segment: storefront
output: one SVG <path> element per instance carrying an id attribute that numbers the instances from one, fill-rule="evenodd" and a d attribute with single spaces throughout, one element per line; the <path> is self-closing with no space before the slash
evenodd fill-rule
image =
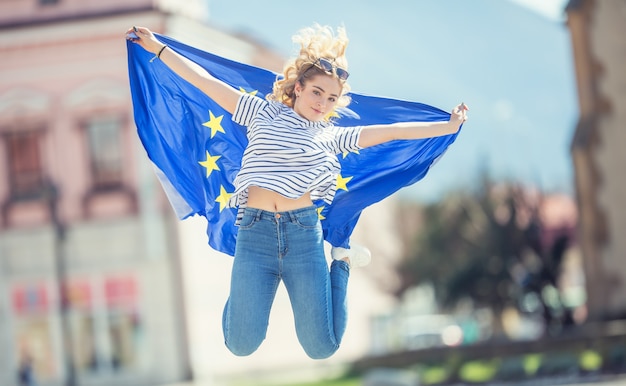
<path id="1" fill-rule="evenodd" d="M 129 232 L 129 226 L 139 227 L 138 221 L 132 223 L 112 225 L 108 229 L 91 227 L 91 232 L 113 235 L 116 242 L 132 247 L 95 252 L 90 256 L 79 257 L 69 254 L 70 267 L 61 285 L 48 269 L 53 265 L 54 256 L 42 252 L 37 260 L 34 254 L 27 254 L 26 242 L 39 243 L 42 250 L 50 250 L 42 238 L 32 234 L 30 238 L 25 234 L 21 237 L 0 235 L 0 267 L 0 325 L 0 341 L 6 340 L 0 360 L 0 385 L 16 385 L 20 371 L 31 375 L 39 386 L 64 384 L 69 377 L 74 377 L 76 385 L 147 385 L 184 379 L 188 367 L 187 342 L 184 325 L 182 299 L 178 298 L 176 286 L 180 284 L 176 275 L 175 262 L 163 256 L 133 255 L 132 250 L 141 250 L 141 244 L 132 241 L 134 232 Z M 88 243 L 90 238 L 83 230 L 72 243 L 70 249 L 80 250 L 79 244 Z"/>

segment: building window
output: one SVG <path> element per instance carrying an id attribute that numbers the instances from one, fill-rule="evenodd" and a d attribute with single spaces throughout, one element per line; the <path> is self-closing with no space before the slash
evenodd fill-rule
<path id="1" fill-rule="evenodd" d="M 115 371 L 121 371 L 137 367 L 141 345 L 142 327 L 142 323 L 141 318 L 138 312 L 138 298 L 136 277 L 131 276 L 122 276 L 118 277 L 108 277 L 105 282 L 105 294 L 108 311 L 108 317 L 109 339 L 111 350 L 111 363 Z"/>
<path id="2" fill-rule="evenodd" d="M 68 299 L 70 307 L 71 327 L 71 335 L 73 342 L 74 362 L 78 373 L 111 373 L 138 370 L 144 344 L 141 338 L 143 334 L 142 318 L 139 313 L 139 302 L 137 294 L 137 282 L 134 276 L 129 275 L 120 277 L 115 276 L 91 281 L 83 280 L 74 280 L 68 287 Z"/>
<path id="3" fill-rule="evenodd" d="M 43 384 L 59 376 L 59 370 L 55 358 L 55 342 L 52 324 L 52 303 L 50 297 L 49 284 L 40 282 L 15 284 L 11 286 L 12 298 L 12 312 L 14 316 L 13 331 L 15 355 L 18 361 L 16 371 L 20 376 L 32 378 Z"/>
<path id="4" fill-rule="evenodd" d="M 12 197 L 16 199 L 32 198 L 41 194 L 43 187 L 43 171 L 41 165 L 40 142 L 40 132 L 36 131 L 26 131 L 22 132 L 12 132 L 5 134 L 5 140 L 8 151 L 9 183 Z"/>
<path id="5" fill-rule="evenodd" d="M 87 122 L 87 138 L 90 158 L 93 186 L 95 190 L 118 188 L 122 187 L 122 164 L 121 131 L 122 123 L 120 118 L 116 117 L 100 117 Z"/>

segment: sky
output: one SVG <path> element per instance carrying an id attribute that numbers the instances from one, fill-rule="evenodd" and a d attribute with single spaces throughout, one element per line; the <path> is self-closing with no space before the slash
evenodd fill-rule
<path id="1" fill-rule="evenodd" d="M 549 19 L 556 21 L 565 21 L 565 16 L 564 9 L 568 2 L 568 0 L 509 0 L 517 4 L 541 15 Z"/>
<path id="2" fill-rule="evenodd" d="M 577 97 L 569 35 L 564 16 L 565 0 L 367 0 L 319 0 L 312 2 L 242 0 L 209 0 L 209 23 L 230 32 L 247 34 L 288 58 L 297 51 L 290 37 L 301 28 L 315 23 L 346 27 L 350 41 L 347 52 L 352 90 L 359 93 L 421 102 L 449 111 L 458 103 L 464 102 L 470 107 L 469 118 L 457 140 L 423 180 L 401 192 L 401 197 L 424 201 L 434 200 L 449 191 L 473 186 L 480 173 L 486 170 L 495 179 L 513 180 L 549 191 L 573 194 L 573 170 L 569 148 L 577 118 Z"/>

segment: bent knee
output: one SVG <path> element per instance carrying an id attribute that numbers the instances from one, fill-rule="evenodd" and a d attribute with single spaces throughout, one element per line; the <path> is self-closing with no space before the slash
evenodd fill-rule
<path id="1" fill-rule="evenodd" d="M 319 347 L 321 346 L 313 347 L 303 347 L 306 353 L 311 359 L 318 360 L 329 358 L 331 356 L 338 350 L 339 346 L 337 345 L 330 345 L 326 347 Z"/>
<path id="2" fill-rule="evenodd" d="M 226 341 L 225 342 L 226 347 L 231 351 L 234 355 L 243 357 L 244 356 L 248 356 L 255 352 L 258 348 L 262 342 L 262 340 L 257 342 L 253 342 L 252 340 L 245 340 L 240 342 Z"/>

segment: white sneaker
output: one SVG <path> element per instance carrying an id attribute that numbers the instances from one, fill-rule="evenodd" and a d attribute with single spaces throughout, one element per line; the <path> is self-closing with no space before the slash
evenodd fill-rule
<path id="1" fill-rule="evenodd" d="M 349 249 L 338 247 L 332 247 L 331 251 L 331 255 L 334 260 L 340 260 L 347 257 L 349 261 L 350 266 L 354 268 L 358 267 L 362 267 L 368 265 L 371 260 L 371 253 L 369 249 L 361 245 L 352 242 Z"/>

